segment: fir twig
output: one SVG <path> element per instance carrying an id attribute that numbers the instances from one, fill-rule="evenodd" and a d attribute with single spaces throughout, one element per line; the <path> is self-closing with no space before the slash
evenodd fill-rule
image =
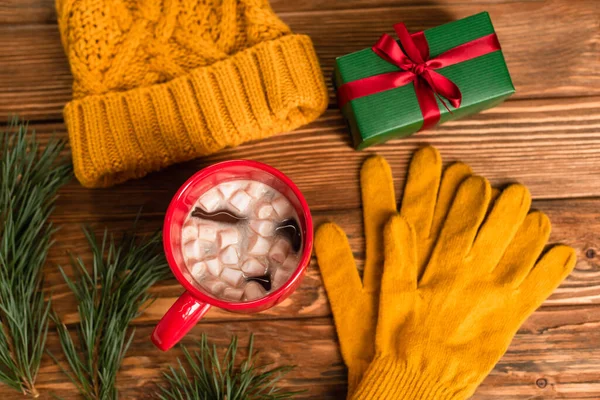
<path id="1" fill-rule="evenodd" d="M 53 210 L 58 189 L 71 178 L 71 165 L 59 155 L 64 147 L 64 141 L 51 139 L 42 151 L 34 132 L 28 133 L 28 125 L 14 118 L 0 139 L 0 381 L 27 395 L 38 396 L 35 384 L 47 337 L 50 303 L 45 301 L 42 291 L 43 282 L 42 269 L 52 242 L 51 237 L 55 231 L 48 219 Z"/>
<path id="2" fill-rule="evenodd" d="M 283 366 L 271 368 L 267 365 L 257 366 L 254 359 L 256 355 L 253 349 L 254 337 L 250 336 L 247 358 L 236 367 L 236 359 L 238 347 L 237 337 L 233 337 L 221 362 L 218 358 L 216 345 L 209 346 L 206 335 L 204 333 L 198 343 L 199 349 L 193 355 L 182 345 L 185 360 L 189 367 L 189 372 L 178 357 L 176 367 L 170 367 L 168 372 L 163 373 L 167 386 L 160 386 L 161 393 L 157 395 L 160 400 L 268 400 L 289 399 L 300 392 L 286 392 L 277 387 L 278 381 L 295 367 L 289 366 Z"/>
<path id="3" fill-rule="evenodd" d="M 76 297 L 80 321 L 77 326 L 78 341 L 74 341 L 66 325 L 62 323 L 56 313 L 52 316 L 56 323 L 60 342 L 68 364 L 67 368 L 60 366 L 76 386 L 83 397 L 89 400 L 110 400 L 117 399 L 116 376 L 125 355 L 134 337 L 134 329 L 129 329 L 129 323 L 141 313 L 140 308 L 148 304 L 151 297 L 147 291 L 156 282 L 168 276 L 169 271 L 162 252 L 161 237 L 158 233 L 149 238 L 138 240 L 132 235 L 126 235 L 118 242 L 106 230 L 100 243 L 89 228 L 84 230 L 94 258 L 89 269 L 80 258 L 72 258 L 73 268 L 76 272 L 76 279 L 69 278 L 61 267 L 60 270 L 65 281 Z M 57 364 L 61 365 L 54 355 L 50 354 Z"/>

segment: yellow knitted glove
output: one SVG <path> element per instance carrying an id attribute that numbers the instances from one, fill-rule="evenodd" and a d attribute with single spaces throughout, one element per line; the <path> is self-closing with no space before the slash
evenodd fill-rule
<path id="1" fill-rule="evenodd" d="M 375 354 L 375 333 L 381 276 L 383 268 L 383 229 L 390 216 L 397 212 L 391 170 L 384 158 L 377 156 L 367 159 L 361 170 L 361 184 L 366 245 L 366 258 L 362 283 L 351 250 L 344 232 L 336 224 L 328 223 L 320 227 L 316 234 L 315 249 L 334 317 L 343 357 L 348 369 L 348 392 L 350 397 Z M 401 209 L 402 215 L 415 224 L 419 242 L 419 259 L 423 264 L 431 249 L 458 186 L 472 172 L 466 164 L 457 163 L 447 168 L 442 179 L 442 162 L 437 150 L 427 146 L 415 153 L 409 169 Z"/>
<path id="2" fill-rule="evenodd" d="M 573 248 L 556 245 L 540 258 L 550 234 L 550 222 L 542 212 L 533 212 L 527 215 L 531 202 L 528 190 L 523 185 L 511 185 L 500 194 L 487 218 L 486 214 L 491 195 L 489 183 L 484 178 L 471 176 L 461 184 L 422 276 L 418 275 L 419 264 L 418 249 L 420 240 L 416 229 L 402 216 L 393 216 L 385 228 L 385 264 L 381 287 L 379 314 L 376 336 L 376 355 L 355 394 L 355 399 L 416 399 L 427 400 L 464 399 L 469 398 L 506 350 L 520 325 L 552 292 L 574 267 L 576 259 Z"/>

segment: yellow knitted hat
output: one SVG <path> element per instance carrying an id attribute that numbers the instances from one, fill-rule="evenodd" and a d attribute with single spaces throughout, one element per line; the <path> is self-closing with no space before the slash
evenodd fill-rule
<path id="1" fill-rule="evenodd" d="M 62 41 L 74 75 L 73 100 L 65 106 L 64 115 L 69 134 L 76 176 L 83 185 L 89 187 L 104 187 L 142 176 L 166 166 L 216 152 L 222 148 L 292 130 L 317 118 L 327 108 L 328 96 L 316 55 L 309 36 L 295 34 L 274 14 L 266 0 L 57 0 L 56 4 Z"/>

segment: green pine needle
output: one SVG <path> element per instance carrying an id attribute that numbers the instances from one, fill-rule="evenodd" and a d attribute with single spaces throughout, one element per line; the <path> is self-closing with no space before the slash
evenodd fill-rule
<path id="1" fill-rule="evenodd" d="M 83 229 L 93 254 L 92 264 L 88 269 L 81 259 L 72 258 L 72 264 L 77 276 L 75 280 L 68 277 L 62 268 L 60 269 L 65 281 L 76 297 L 80 319 L 76 329 L 79 340 L 74 341 L 69 330 L 54 313 L 53 318 L 57 324 L 59 339 L 68 364 L 68 368 L 61 367 L 78 389 L 83 397 L 90 400 L 114 400 L 119 396 L 116 387 L 117 373 L 134 336 L 134 330 L 129 328 L 130 322 L 140 314 L 142 306 L 147 305 L 151 297 L 147 291 L 154 283 L 169 276 L 169 270 L 162 251 L 162 241 L 159 233 L 140 241 L 131 235 L 125 235 L 118 243 L 106 230 L 100 244 L 90 229 Z M 55 357 L 50 354 L 53 359 L 60 365 Z"/>
<path id="2" fill-rule="evenodd" d="M 237 337 L 233 337 L 222 360 L 219 360 L 216 345 L 210 346 L 204 333 L 198 343 L 200 349 L 192 355 L 183 345 L 182 348 L 189 370 L 185 368 L 181 360 L 177 359 L 178 364 L 176 368 L 170 367 L 169 372 L 163 373 L 168 386 L 161 386 L 158 398 L 162 400 L 268 400 L 289 399 L 300 392 L 286 392 L 277 387 L 278 381 L 295 367 L 289 366 L 283 366 L 269 369 L 267 365 L 255 366 L 253 347 L 254 337 L 250 336 L 248 352 L 248 357 L 236 367 L 236 358 L 238 347 Z"/>
<path id="3" fill-rule="evenodd" d="M 51 139 L 42 151 L 34 132 L 28 133 L 28 125 L 14 118 L 0 138 L 0 381 L 26 395 L 38 396 L 35 384 L 47 337 L 50 304 L 44 300 L 42 289 L 43 284 L 42 269 L 52 242 L 51 237 L 55 231 L 48 219 L 53 210 L 58 189 L 71 179 L 71 164 L 59 155 L 65 146 L 63 141 Z"/>

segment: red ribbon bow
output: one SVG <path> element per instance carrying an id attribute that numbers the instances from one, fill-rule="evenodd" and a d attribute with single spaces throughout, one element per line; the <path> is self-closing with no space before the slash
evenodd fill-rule
<path id="1" fill-rule="evenodd" d="M 446 104 L 444 98 L 455 108 L 461 107 L 462 95 L 460 90 L 455 83 L 435 70 L 481 56 L 500 49 L 500 45 L 495 34 L 491 34 L 460 45 L 441 54 L 434 58 L 430 58 L 428 44 L 423 31 L 411 35 L 403 23 L 393 25 L 402 47 L 389 34 L 384 34 L 372 48 L 375 53 L 384 60 L 398 67 L 401 70 L 373 76 L 345 83 L 339 87 L 338 92 L 339 105 L 341 109 L 348 101 L 403 86 L 413 82 L 415 90 L 424 121 L 421 130 L 428 129 L 436 125 L 439 121 L 441 114 L 435 98 L 439 99 L 446 109 L 450 110 Z"/>

